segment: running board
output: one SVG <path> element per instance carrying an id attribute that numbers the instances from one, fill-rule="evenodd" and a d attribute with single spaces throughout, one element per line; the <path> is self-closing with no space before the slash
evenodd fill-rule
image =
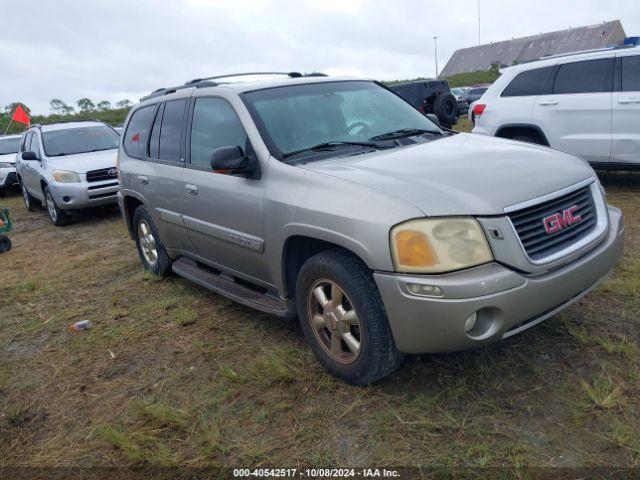
<path id="1" fill-rule="evenodd" d="M 184 257 L 182 257 L 172 263 L 172 269 L 176 274 L 193 282 L 203 287 L 227 297 L 234 301 L 244 305 L 266 313 L 282 317 L 291 317 L 295 315 L 287 308 L 287 304 L 284 300 L 255 291 L 231 279 L 198 264 L 194 260 Z"/>

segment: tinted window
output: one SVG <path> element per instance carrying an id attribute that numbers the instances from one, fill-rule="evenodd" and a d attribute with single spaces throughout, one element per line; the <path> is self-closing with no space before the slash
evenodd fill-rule
<path id="1" fill-rule="evenodd" d="M 148 140 L 148 136 L 155 109 L 155 105 L 151 105 L 140 108 L 133 113 L 127 126 L 123 141 L 124 148 L 128 155 L 147 157 L 146 145 Z"/>
<path id="2" fill-rule="evenodd" d="M 223 99 L 215 98 L 200 98 L 196 100 L 194 111 L 191 134 L 191 164 L 204 167 L 210 167 L 211 154 L 215 149 L 230 146 L 241 146 L 245 151 L 247 142 L 247 135 L 239 119 L 230 104 Z"/>
<path id="3" fill-rule="evenodd" d="M 613 59 L 600 59 L 595 60 L 565 64 L 561 65 L 556 76 L 553 93 L 557 94 L 576 93 L 611 92 Z"/>
<path id="4" fill-rule="evenodd" d="M 159 158 L 163 160 L 174 161 L 179 161 L 180 157 L 180 144 L 182 128 L 182 124 L 186 102 L 186 100 L 176 100 L 165 103 L 162 119 L 159 144 Z"/>
<path id="5" fill-rule="evenodd" d="M 43 132 L 42 137 L 44 150 L 47 156 L 59 156 L 113 149 L 118 148 L 120 137 L 112 128 L 104 125 L 100 126 L 92 126 L 72 128 Z"/>
<path id="6" fill-rule="evenodd" d="M 622 57 L 622 91 L 640 91 L 640 56 L 636 56 Z"/>
<path id="7" fill-rule="evenodd" d="M 546 94 L 551 93 L 550 77 L 554 68 L 553 66 L 522 72 L 515 77 L 501 94 L 502 97 L 519 96 L 528 96 Z"/>
<path id="8" fill-rule="evenodd" d="M 11 138 L 5 139 L 0 138 L 0 155 L 12 154 L 18 152 L 20 144 L 20 137 Z"/>
<path id="9" fill-rule="evenodd" d="M 156 117 L 152 127 L 149 145 L 149 156 L 152 158 L 159 158 L 159 147 L 160 131 L 162 119 L 164 108 L 164 104 L 161 104 L 156 115 Z"/>

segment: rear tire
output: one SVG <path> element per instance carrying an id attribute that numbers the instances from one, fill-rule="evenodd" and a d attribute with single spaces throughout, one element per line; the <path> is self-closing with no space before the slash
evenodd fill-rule
<path id="1" fill-rule="evenodd" d="M 144 206 L 140 205 L 135 211 L 132 220 L 134 237 L 139 255 L 144 268 L 159 277 L 165 277 L 170 274 L 172 261 L 167 252 L 159 236 L 154 223 L 151 217 Z"/>
<path id="2" fill-rule="evenodd" d="M 438 117 L 440 124 L 448 128 L 456 124 L 457 118 L 457 101 L 454 95 L 450 93 L 446 93 L 437 96 L 433 104 L 433 113 Z"/>
<path id="3" fill-rule="evenodd" d="M 296 301 L 299 321 L 308 343 L 322 365 L 335 376 L 353 385 L 368 385 L 388 375 L 401 365 L 404 355 L 397 350 L 379 292 L 370 271 L 356 256 L 339 249 L 332 249 L 317 254 L 306 261 L 299 272 L 296 284 Z"/>
<path id="4" fill-rule="evenodd" d="M 0 235 L 0 253 L 3 253 L 8 251 L 11 250 L 12 246 L 12 242 L 11 242 L 10 238 L 4 235 Z"/>
<path id="5" fill-rule="evenodd" d="M 55 226 L 63 226 L 68 224 L 69 218 L 66 212 L 59 208 L 55 202 L 54 198 L 48 186 L 45 186 L 43 191 L 45 200 L 44 205 L 50 218 L 52 222 Z"/>
<path id="6" fill-rule="evenodd" d="M 36 210 L 36 207 L 34 203 L 36 200 L 27 190 L 25 185 L 21 182 L 20 181 L 21 192 L 22 190 L 22 195 L 25 206 L 26 207 L 28 211 L 32 212 Z"/>

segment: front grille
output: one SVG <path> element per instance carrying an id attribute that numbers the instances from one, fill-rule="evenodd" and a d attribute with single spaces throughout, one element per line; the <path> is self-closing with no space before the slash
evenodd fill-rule
<path id="1" fill-rule="evenodd" d="M 106 184 L 92 185 L 87 187 L 89 191 L 94 190 L 103 189 L 105 188 L 118 187 L 119 183 L 116 181 Z"/>
<path id="2" fill-rule="evenodd" d="M 110 167 L 112 168 L 107 168 L 98 170 L 90 171 L 86 173 L 87 182 L 94 182 L 108 180 L 114 180 L 117 175 L 117 171 L 115 167 Z M 112 175 L 108 172 L 116 172 L 116 174 Z"/>
<path id="3" fill-rule="evenodd" d="M 510 219 L 514 226 L 524 248 L 529 257 L 533 260 L 543 259 L 566 248 L 587 235 L 594 229 L 597 223 L 597 214 L 589 185 L 578 190 L 553 200 L 508 214 Z M 547 233 L 543 220 L 554 214 L 562 214 L 566 210 L 574 206 L 578 207 L 574 216 L 580 216 L 581 220 L 569 225 L 565 225 L 554 233 Z"/>

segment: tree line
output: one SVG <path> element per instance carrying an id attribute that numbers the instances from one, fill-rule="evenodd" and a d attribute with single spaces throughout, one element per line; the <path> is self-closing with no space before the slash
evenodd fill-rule
<path id="1" fill-rule="evenodd" d="M 46 124 L 65 121 L 96 119 L 116 127 L 123 122 L 132 104 L 131 100 L 123 99 L 113 104 L 106 100 L 95 102 L 88 98 L 82 98 L 76 101 L 75 105 L 70 105 L 60 99 L 56 98 L 49 102 L 52 113 L 47 115 L 32 115 L 31 110 L 25 102 L 13 102 L 0 109 L 0 135 L 4 134 L 8 127 L 7 134 L 21 133 L 27 126 L 10 121 L 11 117 L 17 106 L 21 105 L 30 117 L 32 124 Z"/>

